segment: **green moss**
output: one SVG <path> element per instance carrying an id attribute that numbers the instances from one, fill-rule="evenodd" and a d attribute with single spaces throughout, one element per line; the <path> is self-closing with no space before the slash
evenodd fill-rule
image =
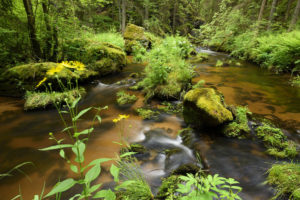
<path id="1" fill-rule="evenodd" d="M 140 117 L 141 116 L 144 120 L 147 119 L 157 119 L 157 118 L 159 114 L 159 112 L 155 111 L 150 110 L 152 109 L 141 108 L 140 108 L 136 109 L 136 110 Z"/>
<path id="2" fill-rule="evenodd" d="M 224 64 L 221 60 L 217 60 L 217 62 L 215 66 L 218 67 L 222 67 Z"/>
<path id="3" fill-rule="evenodd" d="M 299 75 L 291 79 L 291 85 L 295 87 L 300 87 L 300 76 Z"/>
<path id="4" fill-rule="evenodd" d="M 186 146 L 190 146 L 192 145 L 193 133 L 193 129 L 189 127 L 187 128 L 185 128 L 178 131 L 178 135 L 180 135 L 182 139 L 183 142 L 182 143 Z"/>
<path id="5" fill-rule="evenodd" d="M 166 102 L 162 102 L 162 106 L 159 106 L 158 109 L 169 114 L 174 114 L 181 113 L 183 108 L 182 103 L 177 104 L 173 104 L 169 102 L 165 101 Z"/>
<path id="6" fill-rule="evenodd" d="M 196 84 L 192 86 L 192 89 L 201 88 L 203 88 L 205 84 L 205 80 L 199 80 Z"/>
<path id="7" fill-rule="evenodd" d="M 296 149 L 296 145 L 294 141 L 287 140 L 287 138 L 282 131 L 278 128 L 271 127 L 270 125 L 264 123 L 262 126 L 260 126 L 256 129 L 257 133 L 257 137 L 262 139 L 264 143 L 264 144 L 268 150 L 267 151 L 268 154 L 274 156 L 281 158 L 285 158 L 288 157 L 292 158 L 296 156 L 298 154 Z"/>
<path id="8" fill-rule="evenodd" d="M 203 89 L 197 88 L 199 89 L 194 89 L 189 91 L 184 97 L 184 108 L 183 112 L 184 118 L 187 123 L 192 124 L 198 127 L 209 126 L 217 126 L 222 124 L 226 122 L 229 122 L 233 120 L 232 114 L 225 106 L 222 95 L 211 88 L 201 88 Z"/>
<path id="9" fill-rule="evenodd" d="M 276 186 L 277 192 L 276 196 L 272 199 L 276 199 L 281 196 L 288 195 L 289 195 L 289 199 L 293 199 L 298 200 L 300 199 L 300 164 L 292 163 L 287 163 L 285 164 L 274 164 L 268 171 L 267 183 L 271 185 Z"/>
<path id="10" fill-rule="evenodd" d="M 121 153 L 119 154 L 122 154 L 128 152 L 135 152 L 141 154 L 143 154 L 147 152 L 147 150 L 144 146 L 140 144 L 134 143 L 135 144 L 130 144 L 130 146 L 125 148 L 123 148 L 121 149 Z"/>
<path id="11" fill-rule="evenodd" d="M 199 172 L 200 172 L 201 168 L 197 166 L 194 164 L 189 163 L 191 164 L 186 164 L 182 165 L 172 172 L 172 175 L 180 175 L 195 174 Z"/>
<path id="12" fill-rule="evenodd" d="M 126 39 L 133 40 L 145 40 L 146 38 L 145 39 L 144 29 L 143 27 L 137 26 L 133 24 L 128 24 L 126 27 L 124 34 L 124 38 Z"/>
<path id="13" fill-rule="evenodd" d="M 172 149 L 168 149 L 163 152 L 165 153 L 167 157 L 169 157 L 175 154 L 182 152 L 182 149 L 178 148 L 174 148 Z"/>
<path id="14" fill-rule="evenodd" d="M 224 130 L 224 134 L 229 137 L 240 137 L 244 135 L 245 134 L 250 133 L 251 130 L 250 129 L 248 125 L 248 121 L 247 114 L 251 114 L 251 113 L 247 107 L 243 107 L 239 106 L 235 109 L 234 110 L 234 114 L 235 118 L 234 121 L 225 126 Z"/>
<path id="15" fill-rule="evenodd" d="M 134 95 L 131 95 L 127 93 L 124 92 L 126 91 L 119 91 L 117 94 L 117 102 L 119 105 L 132 104 L 137 101 L 138 98 Z"/>
<path id="16" fill-rule="evenodd" d="M 53 106 L 54 102 L 56 102 L 56 104 L 63 104 L 67 102 L 70 104 L 71 103 L 77 98 L 85 95 L 85 90 L 82 88 L 78 89 L 80 90 L 75 89 L 64 92 L 50 92 L 52 93 L 46 92 L 27 92 L 25 98 L 25 102 L 24 109 L 26 110 L 43 109 L 49 106 Z"/>
<path id="17" fill-rule="evenodd" d="M 193 63 L 200 63 L 208 60 L 209 56 L 208 54 L 204 53 L 198 53 L 196 56 L 191 58 L 190 62 Z"/>
<path id="18" fill-rule="evenodd" d="M 178 188 L 177 186 L 180 182 L 179 176 L 173 175 L 164 179 L 163 178 L 162 184 L 159 189 L 157 194 L 155 197 L 155 199 L 164 200 L 178 200 L 181 198 L 176 195 L 175 196 L 176 191 Z"/>

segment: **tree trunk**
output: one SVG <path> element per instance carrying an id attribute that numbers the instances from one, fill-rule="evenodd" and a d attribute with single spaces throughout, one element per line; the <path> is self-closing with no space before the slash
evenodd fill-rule
<path id="1" fill-rule="evenodd" d="M 288 20 L 289 16 L 289 14 L 292 2 L 293 2 L 293 0 L 289 0 L 288 2 L 286 11 L 285 16 L 285 22 Z"/>
<path id="2" fill-rule="evenodd" d="M 270 30 L 274 16 L 275 10 L 276 12 L 276 8 L 277 2 L 279 0 L 273 0 L 271 9 L 270 13 L 268 26 L 268 30 Z"/>
<path id="3" fill-rule="evenodd" d="M 117 0 L 118 8 L 118 15 L 120 26 L 119 27 L 119 31 L 122 31 L 122 14 L 121 1 L 123 0 Z"/>
<path id="4" fill-rule="evenodd" d="M 50 22 L 49 17 L 48 2 L 49 1 L 45 0 L 42 3 L 42 7 L 44 15 L 44 19 L 47 32 L 46 33 L 46 44 L 43 54 L 44 52 L 44 57 L 47 61 L 50 57 L 51 58 L 52 41 L 52 34 Z"/>
<path id="5" fill-rule="evenodd" d="M 41 58 L 41 50 L 39 42 L 37 39 L 35 25 L 35 18 L 33 14 L 33 12 L 31 0 L 23 0 L 24 7 L 27 15 L 28 25 L 29 36 L 33 52 L 34 56 L 38 57 L 36 58 Z"/>
<path id="6" fill-rule="evenodd" d="M 294 30 L 292 29 L 295 27 L 300 11 L 300 0 L 298 0 L 297 3 L 293 16 L 291 22 L 290 26 L 288 31 Z"/>
<path id="7" fill-rule="evenodd" d="M 146 0 L 145 3 L 145 15 L 144 19 L 147 20 L 149 20 L 149 2 L 150 4 L 149 0 Z"/>
<path id="8" fill-rule="evenodd" d="M 122 24 L 121 28 L 122 30 L 122 34 L 124 34 L 126 25 L 126 0 L 122 0 Z"/>
<path id="9" fill-rule="evenodd" d="M 172 30 L 173 34 L 175 34 L 176 28 L 176 21 L 177 7 L 177 0 L 175 0 L 174 3 L 173 11 L 173 15 Z"/>
<path id="10" fill-rule="evenodd" d="M 261 21 L 262 19 L 264 10 L 267 0 L 262 0 L 262 2 L 259 14 L 258 21 Z"/>

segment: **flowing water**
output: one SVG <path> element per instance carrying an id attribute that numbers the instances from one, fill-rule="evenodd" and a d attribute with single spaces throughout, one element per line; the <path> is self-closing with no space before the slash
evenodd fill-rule
<path id="1" fill-rule="evenodd" d="M 118 81 L 126 79 L 132 72 L 143 72 L 144 65 L 128 65 L 121 74 L 104 78 L 91 84 L 88 88 L 87 95 L 80 105 L 81 109 L 91 106 L 103 106 L 108 105 L 109 109 L 101 112 L 102 124 L 95 126 L 95 130 L 89 140 L 85 159 L 87 163 L 94 159 L 102 157 L 114 157 L 121 147 L 113 141 L 120 141 L 120 130 L 124 130 L 125 135 L 129 142 L 141 142 L 149 151 L 149 155 L 141 158 L 141 170 L 154 192 L 161 183 L 161 178 L 166 176 L 173 170 L 183 164 L 195 162 L 193 150 L 183 145 L 180 137 L 176 133 L 185 125 L 182 119 L 174 115 L 161 114 L 159 121 L 144 121 L 135 113 L 134 109 L 143 106 L 143 98 L 141 92 L 130 92 L 140 98 L 132 107 L 121 107 L 116 104 L 115 92 L 128 88 L 132 81 L 127 84 L 117 84 Z M 45 186 L 46 193 L 60 179 L 75 176 L 56 152 L 42 152 L 37 149 L 49 146 L 54 143 L 48 139 L 48 133 L 52 132 L 59 137 L 64 137 L 60 132 L 63 127 L 55 110 L 28 112 L 23 111 L 24 100 L 0 97 L 0 125 L 1 129 L 0 136 L 0 174 L 7 171 L 20 163 L 29 161 L 33 163 L 22 168 L 26 175 L 16 172 L 10 177 L 0 180 L 0 199 L 6 200 L 12 198 L 21 192 L 25 200 L 31 200 L 34 194 L 39 194 Z M 300 144 L 300 90 L 289 86 L 285 76 L 278 76 L 245 62 L 241 62 L 241 66 L 231 66 L 219 68 L 213 67 L 218 59 L 223 60 L 230 59 L 227 55 L 201 49 L 211 55 L 209 61 L 194 66 L 199 76 L 193 79 L 193 83 L 203 79 L 208 87 L 213 87 L 223 92 L 227 104 L 242 105 L 248 105 L 249 109 L 254 113 L 262 115 L 273 120 L 284 129 L 286 134 Z M 243 189 L 242 195 L 243 199 L 269 199 L 273 194 L 272 189 L 264 184 L 267 169 L 278 160 L 268 156 L 264 153 L 265 149 L 261 143 L 255 141 L 230 139 L 215 134 L 213 129 L 208 132 L 195 132 L 196 137 L 194 147 L 204 157 L 211 172 L 227 177 L 232 177 L 239 181 Z M 112 179 L 108 173 L 110 162 L 103 165 L 102 174 L 98 182 L 107 182 L 107 188 Z M 89 113 L 80 122 L 80 128 L 91 126 L 91 119 L 94 113 Z M 116 125 L 111 121 L 120 114 L 129 114 L 130 118 Z M 179 149 L 178 153 L 168 156 L 164 153 L 166 149 Z M 74 190 L 79 190 L 75 186 Z"/>

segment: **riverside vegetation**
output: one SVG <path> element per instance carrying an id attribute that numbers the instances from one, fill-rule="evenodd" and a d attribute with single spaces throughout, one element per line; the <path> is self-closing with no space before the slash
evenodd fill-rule
<path id="1" fill-rule="evenodd" d="M 79 110 L 78 105 L 87 93 L 85 86 L 101 77 L 121 72 L 129 62 L 128 55 L 133 56 L 133 61 L 144 65 L 145 69 L 141 76 L 133 79 L 137 82 L 129 89 L 142 91 L 146 106 L 135 109 L 143 120 L 159 120 L 162 113 L 179 115 L 194 130 L 217 129 L 224 137 L 256 140 L 265 146 L 268 155 L 281 159 L 293 159 L 297 161 L 275 164 L 268 170 L 266 183 L 275 187 L 277 192 L 273 198 L 300 199 L 300 183 L 297 143 L 289 139 L 281 129 L 263 119 L 257 119 L 247 107 L 227 105 L 222 93 L 209 86 L 202 80 L 193 85 L 192 80 L 195 75 L 194 64 L 210 60 L 207 54 L 197 52 L 196 45 L 206 46 L 221 51 L 229 52 L 233 57 L 254 62 L 277 73 L 289 73 L 291 78 L 287 81 L 294 87 L 299 87 L 300 55 L 300 36 L 298 19 L 300 8 L 300 0 L 241 1 L 237 0 L 191 0 L 152 0 L 124 0 L 112 1 L 108 0 L 50 1 L 18 0 L 14 1 L 0 0 L 0 48 L 0 94 L 4 96 L 25 97 L 25 111 L 55 107 L 65 128 L 62 132 L 66 134 L 65 141 L 50 132 L 49 136 L 55 145 L 40 150 L 45 151 L 57 151 L 62 159 L 68 164 L 70 169 L 77 176 L 59 181 L 49 193 L 36 195 L 34 199 L 52 197 L 56 199 L 66 199 L 65 195 L 71 195 L 68 199 L 103 199 L 107 200 L 122 199 L 143 200 L 160 199 L 241 199 L 240 194 L 242 189 L 234 179 L 221 177 L 217 174 L 210 174 L 200 168 L 194 173 L 167 176 L 155 194 L 139 169 L 136 151 L 145 147 L 134 148 L 125 139 L 123 123 L 129 116 L 121 115 L 112 121 L 120 128 L 120 143 L 123 150 L 117 158 L 100 158 L 84 164 L 88 139 L 93 132 L 96 121 L 101 122 L 100 112 L 108 107 L 91 107 Z M 112 162 L 109 171 L 116 185 L 108 189 L 103 189 L 99 179 L 103 162 Z M 121 106 L 134 104 L 137 100 L 136 96 L 124 90 L 117 92 L 117 103 Z M 79 129 L 80 118 L 89 112 L 93 112 L 92 125 L 86 129 Z M 219 59 L 214 66 L 220 68 L 233 64 Z M 182 138 L 189 138 L 190 131 L 179 132 Z M 71 189 L 80 185 L 81 191 L 74 193 Z M 152 100 L 158 101 L 161 105 L 154 108 Z M 0 177 L 7 177 L 10 173 L 3 173 Z M 21 193 L 15 199 L 22 199 Z M 235 66 L 242 65 L 236 61 Z M 70 124 L 66 117 L 71 119 Z"/>

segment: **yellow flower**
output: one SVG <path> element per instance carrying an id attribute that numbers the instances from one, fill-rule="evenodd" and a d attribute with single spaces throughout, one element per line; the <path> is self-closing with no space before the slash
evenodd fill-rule
<path id="1" fill-rule="evenodd" d="M 61 63 L 64 67 L 74 69 L 80 71 L 86 70 L 85 69 L 85 65 L 82 63 L 78 61 L 73 61 L 67 62 L 69 61 L 65 61 Z"/>
<path id="2" fill-rule="evenodd" d="M 123 115 L 119 114 L 119 117 L 112 120 L 115 124 L 116 123 L 122 120 L 122 119 L 126 119 L 130 117 L 130 115 Z"/>
<path id="3" fill-rule="evenodd" d="M 40 81 L 36 87 L 37 88 L 44 83 L 47 79 L 46 76 L 44 79 Z"/>
<path id="4" fill-rule="evenodd" d="M 46 74 L 50 76 L 54 75 L 54 74 L 59 72 L 63 70 L 62 69 L 65 67 L 61 64 L 56 65 L 58 66 L 52 68 L 48 70 Z"/>

